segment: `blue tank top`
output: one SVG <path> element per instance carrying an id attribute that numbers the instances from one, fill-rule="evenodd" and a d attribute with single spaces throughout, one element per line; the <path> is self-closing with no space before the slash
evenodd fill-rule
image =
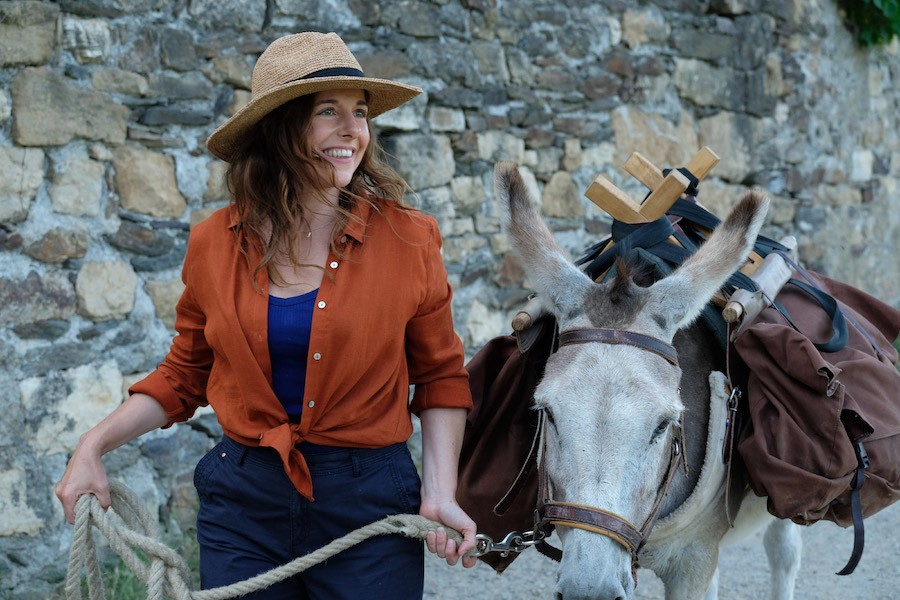
<path id="1" fill-rule="evenodd" d="M 304 294 L 289 298 L 280 298 L 269 295 L 268 316 L 268 342 L 272 371 L 272 383 L 275 394 L 284 407 L 291 422 L 300 422 L 304 393 L 307 361 L 314 304 L 318 289 Z"/>

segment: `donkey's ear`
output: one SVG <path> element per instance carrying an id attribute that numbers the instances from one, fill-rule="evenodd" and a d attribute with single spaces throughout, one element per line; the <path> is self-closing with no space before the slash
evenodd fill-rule
<path id="1" fill-rule="evenodd" d="M 544 221 L 535 203 L 530 197 L 520 173 L 513 163 L 501 162 L 494 167 L 494 190 L 500 209 L 503 228 L 509 237 L 513 249 L 521 259 L 522 265 L 536 287 L 536 291 L 549 301 L 549 308 L 561 319 L 573 318 L 583 311 L 584 295 L 595 285 L 590 279 L 573 265 L 567 254 L 559 245 Z"/>
<path id="2" fill-rule="evenodd" d="M 649 308 L 659 317 L 656 321 L 665 323 L 666 333 L 671 336 L 679 329 L 689 324 L 696 319 L 715 293 L 723 287 L 730 276 L 744 264 L 762 225 L 769 205 L 769 199 L 762 191 L 752 190 L 746 194 L 725 220 L 716 229 L 707 241 L 673 273 L 652 286 Z"/>

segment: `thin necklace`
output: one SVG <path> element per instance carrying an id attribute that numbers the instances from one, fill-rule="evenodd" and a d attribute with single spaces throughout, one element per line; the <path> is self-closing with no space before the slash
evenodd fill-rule
<path id="1" fill-rule="evenodd" d="M 332 224 L 328 224 L 324 225 L 314 228 L 310 228 L 306 233 L 306 239 L 311 238 L 312 232 L 327 228 L 328 227 L 333 227 L 333 222 Z"/>

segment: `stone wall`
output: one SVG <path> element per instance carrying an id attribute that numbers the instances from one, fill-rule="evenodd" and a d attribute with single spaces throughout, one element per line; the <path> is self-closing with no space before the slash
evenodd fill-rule
<path id="1" fill-rule="evenodd" d="M 900 64 L 898 43 L 873 51 L 861 50 L 841 23 L 833 0 L 659 0 L 655 2 L 536 0 L 63 0 L 56 2 L 0 1 L 0 471 L 0 597 L 43 598 L 59 587 L 71 536 L 52 491 L 80 434 L 119 404 L 128 383 L 153 368 L 168 347 L 189 227 L 227 201 L 221 179 L 224 166 L 205 152 L 205 137 L 249 98 L 250 67 L 269 41 L 282 34 L 305 30 L 339 31 L 370 74 L 418 84 L 427 92 L 410 104 L 377 120 L 384 142 L 418 194 L 410 200 L 438 217 L 445 237 L 444 255 L 455 291 L 456 327 L 470 353 L 492 336 L 508 331 L 510 316 L 528 294 L 492 206 L 490 176 L 495 160 L 516 160 L 564 246 L 575 255 L 609 231 L 609 218 L 582 196 L 593 178 L 602 173 L 637 197 L 644 195 L 619 168 L 632 151 L 639 150 L 660 166 L 680 165 L 706 144 L 723 159 L 702 187 L 700 201 L 722 215 L 749 185 L 763 186 L 774 198 L 767 235 L 795 234 L 806 264 L 900 306 L 900 273 L 893 243 L 900 229 Z M 192 466 L 218 435 L 213 415 L 206 413 L 187 424 L 156 432 L 107 456 L 108 470 L 142 494 L 174 537 L 190 524 L 193 507 Z"/>

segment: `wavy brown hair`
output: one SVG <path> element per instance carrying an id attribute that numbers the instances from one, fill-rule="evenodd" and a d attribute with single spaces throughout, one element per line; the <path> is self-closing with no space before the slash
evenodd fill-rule
<path id="1" fill-rule="evenodd" d="M 284 248 L 293 265 L 304 266 L 297 255 L 294 237 L 305 217 L 304 202 L 316 199 L 317 191 L 336 186 L 333 173 L 329 181 L 319 173 L 309 140 L 314 95 L 306 95 L 291 101 L 272 111 L 260 121 L 233 155 L 225 176 L 228 188 L 239 217 L 238 237 L 260 246 L 263 257 L 257 265 L 251 265 L 254 286 L 260 271 L 266 268 Z M 341 257 L 341 250 L 334 244 L 334 237 L 354 216 L 351 211 L 357 202 L 367 202 L 379 211 L 382 199 L 392 199 L 403 207 L 403 197 L 411 189 L 401 175 L 387 163 L 371 121 L 367 120 L 370 140 L 360 164 L 347 187 L 341 189 L 337 220 L 332 231 L 331 251 Z"/>

